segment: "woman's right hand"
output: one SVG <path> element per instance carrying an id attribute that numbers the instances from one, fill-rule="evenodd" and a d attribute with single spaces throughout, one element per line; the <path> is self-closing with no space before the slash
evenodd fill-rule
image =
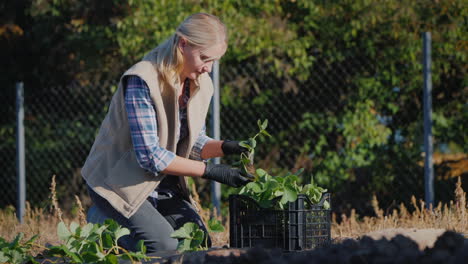
<path id="1" fill-rule="evenodd" d="M 252 181 L 255 178 L 251 175 L 237 168 L 233 168 L 228 165 L 222 164 L 215 164 L 207 163 L 206 166 L 205 171 L 202 177 L 206 179 L 214 180 L 221 183 L 226 184 L 232 187 L 241 187 Z"/>

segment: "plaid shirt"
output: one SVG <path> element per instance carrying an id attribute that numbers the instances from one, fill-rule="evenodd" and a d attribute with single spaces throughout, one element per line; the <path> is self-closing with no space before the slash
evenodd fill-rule
<path id="1" fill-rule="evenodd" d="M 131 76 L 127 78 L 125 93 L 125 104 L 129 122 L 130 132 L 137 160 L 141 167 L 156 174 L 164 170 L 172 161 L 175 158 L 176 154 L 164 148 L 160 147 L 157 132 L 157 122 L 155 105 L 150 96 L 149 88 L 143 80 L 136 76 Z M 182 139 L 188 135 L 187 118 L 187 112 L 186 105 L 190 97 L 190 91 L 185 84 L 182 99 L 179 105 L 179 131 L 177 136 L 178 140 Z M 204 126 L 192 148 L 189 159 L 201 160 L 201 152 L 206 142 L 212 139 L 207 136 Z"/>

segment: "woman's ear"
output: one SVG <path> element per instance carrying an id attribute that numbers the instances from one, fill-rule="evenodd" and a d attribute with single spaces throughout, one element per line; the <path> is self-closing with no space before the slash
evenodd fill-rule
<path id="1" fill-rule="evenodd" d="M 178 46 L 179 48 L 182 54 L 183 54 L 185 46 L 187 45 L 187 41 L 182 37 L 179 39 Z"/>

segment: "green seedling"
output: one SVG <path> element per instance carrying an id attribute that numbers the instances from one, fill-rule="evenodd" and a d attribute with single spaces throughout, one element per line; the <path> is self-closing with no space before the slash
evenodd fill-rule
<path id="1" fill-rule="evenodd" d="M 117 241 L 124 236 L 130 234 L 130 231 L 126 228 L 121 227 L 118 223 L 111 219 L 106 219 L 103 225 L 89 223 L 82 227 L 73 221 L 68 228 L 63 222 L 59 222 L 57 231 L 58 237 L 66 244 L 50 247 L 46 255 L 54 257 L 61 257 L 66 263 L 101 263 L 110 264 L 119 263 L 120 260 L 129 260 L 132 262 L 151 259 L 145 255 L 146 249 L 142 239 L 136 244 L 137 252 L 128 251 L 118 245 Z"/>
<path id="2" fill-rule="evenodd" d="M 299 177 L 303 170 L 301 169 L 295 173 L 289 173 L 284 176 L 278 176 L 274 177 L 270 175 L 263 169 L 257 169 L 256 174 L 258 177 L 256 181 L 249 183 L 240 190 L 239 194 L 247 196 L 254 200 L 263 208 L 269 208 L 276 207 L 283 209 L 286 204 L 296 201 L 299 194 L 306 194 L 313 203 L 319 203 L 323 193 L 328 191 L 314 184 L 301 185 L 298 183 Z M 327 202 L 323 207 L 329 207 Z"/>
<path id="3" fill-rule="evenodd" d="M 248 152 L 240 154 L 240 163 L 245 171 L 255 175 L 254 181 L 249 183 L 240 190 L 239 194 L 248 196 L 257 202 L 261 207 L 266 208 L 278 207 L 284 210 L 284 206 L 290 202 L 293 202 L 297 200 L 298 194 L 306 194 L 314 204 L 319 203 L 323 193 L 327 191 L 313 183 L 302 186 L 298 183 L 299 179 L 299 175 L 303 172 L 303 168 L 294 173 L 290 173 L 290 172 L 283 176 L 278 176 L 274 177 L 270 175 L 264 170 L 259 168 L 252 172 L 253 164 L 253 159 L 255 151 L 256 145 L 257 147 L 256 138 L 261 135 L 271 136 L 266 130 L 268 123 L 268 119 L 262 122 L 258 119 L 257 123 L 259 128 L 259 132 L 254 137 L 250 138 L 246 141 L 242 141 L 240 145 L 248 149 Z M 328 201 L 323 204 L 325 209 L 329 208 Z"/>
<path id="4" fill-rule="evenodd" d="M 28 263 L 40 263 L 35 261 L 31 253 L 31 249 L 35 246 L 34 242 L 39 236 L 35 235 L 27 241 L 23 243 L 22 241 L 24 237 L 24 233 L 20 233 L 10 242 L 6 241 L 5 239 L 0 237 L 0 263 L 9 263 L 13 264 Z"/>
<path id="5" fill-rule="evenodd" d="M 246 172 L 250 172 L 248 173 L 255 174 L 252 172 L 253 168 L 255 150 L 257 143 L 256 139 L 261 135 L 262 135 L 270 137 L 272 136 L 266 131 L 266 129 L 268 125 L 268 120 L 263 120 L 265 121 L 258 120 L 257 123 L 259 130 L 259 132 L 253 137 L 239 143 L 239 145 L 249 150 L 245 153 L 240 154 L 240 164 L 242 164 L 242 169 Z"/>
<path id="6" fill-rule="evenodd" d="M 204 250 L 208 249 L 207 243 L 208 241 L 208 237 L 205 233 L 197 224 L 192 222 L 186 223 L 180 228 L 172 233 L 170 237 L 179 239 L 177 250 L 180 252 L 186 252 Z M 214 219 L 210 219 L 208 222 L 208 232 L 223 232 L 224 228 L 218 220 Z"/>

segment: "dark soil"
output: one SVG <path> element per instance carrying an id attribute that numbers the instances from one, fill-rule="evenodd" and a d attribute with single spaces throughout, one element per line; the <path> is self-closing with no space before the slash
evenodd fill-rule
<path id="1" fill-rule="evenodd" d="M 468 242 L 463 236 L 454 232 L 447 231 L 441 236 L 436 241 L 433 248 L 427 248 L 424 250 L 420 250 L 414 241 L 402 235 L 398 235 L 390 240 L 384 238 L 379 240 L 374 240 L 369 237 L 364 237 L 358 241 L 349 239 L 338 244 L 334 244 L 326 248 L 296 252 L 284 252 L 279 249 L 265 249 L 261 248 L 243 249 L 226 249 L 189 253 L 182 255 L 178 255 L 168 256 L 157 260 L 153 260 L 152 263 L 202 263 L 259 264 L 300 264 L 304 263 L 313 264 L 330 264 L 335 263 L 346 264 L 383 263 L 387 264 L 396 263 L 406 263 L 411 264 L 416 263 L 427 264 L 431 263 L 450 264 L 464 264 L 468 263 Z"/>

